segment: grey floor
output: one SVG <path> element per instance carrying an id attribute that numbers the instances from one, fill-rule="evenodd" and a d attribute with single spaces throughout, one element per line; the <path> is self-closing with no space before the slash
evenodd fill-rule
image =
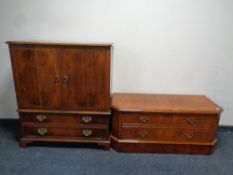
<path id="1" fill-rule="evenodd" d="M 162 175 L 225 175 L 233 175 L 233 128 L 220 128 L 218 131 L 218 138 L 219 140 L 217 148 L 213 154 L 209 156 L 197 155 L 186 155 L 164 154 L 150 154 L 118 153 L 112 149 L 110 152 L 104 152 L 101 148 L 90 145 L 68 144 L 36 144 L 30 147 L 23 149 L 18 146 L 19 130 L 18 122 L 13 120 L 0 120 L 0 175 L 75 175 L 73 174 L 82 175 L 114 175 L 118 174 L 123 175 L 145 175 L 149 174 Z"/>

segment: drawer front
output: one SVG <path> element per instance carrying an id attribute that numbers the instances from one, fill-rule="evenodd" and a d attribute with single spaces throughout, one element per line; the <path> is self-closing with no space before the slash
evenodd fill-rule
<path id="1" fill-rule="evenodd" d="M 33 137 L 37 136 L 42 137 L 52 136 L 63 137 L 76 137 L 85 139 L 96 138 L 107 138 L 107 130 L 104 128 L 92 128 L 84 127 L 86 128 L 70 127 L 57 127 L 39 126 L 23 126 L 23 134 L 24 136 Z"/>
<path id="2" fill-rule="evenodd" d="M 83 124 L 87 124 L 92 125 L 90 124 L 99 125 L 107 125 L 108 123 L 108 116 L 104 115 L 86 115 L 60 114 L 41 114 L 32 113 L 28 114 L 21 114 L 21 119 L 23 122 L 27 122 L 46 123 L 61 124 L 68 125 Z"/>
<path id="3" fill-rule="evenodd" d="M 123 112 L 122 117 L 123 126 L 132 125 L 153 125 L 161 127 L 178 127 L 176 126 L 185 127 L 202 127 L 209 128 L 216 127 L 218 123 L 218 116 L 216 115 L 212 115 L 204 114 L 206 115 L 196 114 L 155 114 L 135 113 L 124 113 Z"/>
<path id="4" fill-rule="evenodd" d="M 131 127 L 126 127 L 122 129 L 122 138 L 125 139 L 147 140 L 158 140 L 175 141 L 194 142 L 208 142 L 212 141 L 215 137 L 215 133 L 213 130 L 209 129 L 185 129 L 165 128 L 149 128 Z"/>

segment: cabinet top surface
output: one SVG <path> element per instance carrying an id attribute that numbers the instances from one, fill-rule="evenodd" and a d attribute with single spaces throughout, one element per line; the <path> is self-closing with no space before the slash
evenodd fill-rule
<path id="1" fill-rule="evenodd" d="M 216 114 L 220 113 L 224 110 L 205 96 L 201 95 L 176 95 L 154 94 L 140 94 L 120 93 L 116 93 L 114 94 L 113 94 L 111 107 L 116 110 L 118 111 L 133 112 L 162 112 L 167 113 L 165 112 L 186 113 L 199 113 Z"/>
<path id="2" fill-rule="evenodd" d="M 78 43 L 72 42 L 53 42 L 37 41 L 7 41 L 6 43 L 10 45 L 12 44 L 15 45 L 34 45 L 51 46 L 92 46 L 94 47 L 99 46 L 110 47 L 114 44 L 112 43 L 80 43 L 76 42 Z"/>

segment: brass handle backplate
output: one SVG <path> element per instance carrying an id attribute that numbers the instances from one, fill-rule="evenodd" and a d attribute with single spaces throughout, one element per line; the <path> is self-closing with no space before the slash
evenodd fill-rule
<path id="1" fill-rule="evenodd" d="M 85 128 L 82 132 L 83 135 L 87 137 L 93 134 L 92 130 L 86 129 Z"/>
<path id="2" fill-rule="evenodd" d="M 140 121 L 144 123 L 148 122 L 149 118 L 149 117 L 144 116 L 140 116 L 139 119 Z"/>
<path id="3" fill-rule="evenodd" d="M 37 116 L 36 114 L 36 119 L 40 122 L 41 122 L 47 119 L 47 116 L 42 114 L 38 114 Z"/>
<path id="4" fill-rule="evenodd" d="M 194 137 L 194 133 L 184 133 L 184 136 L 188 139 L 193 139 Z"/>
<path id="5" fill-rule="evenodd" d="M 146 131 L 139 131 L 138 134 L 140 137 L 145 138 L 149 133 Z"/>
<path id="6" fill-rule="evenodd" d="M 196 118 L 192 117 L 190 117 L 186 119 L 186 121 L 187 123 L 192 125 L 196 123 Z"/>
<path id="7" fill-rule="evenodd" d="M 84 123 L 88 123 L 92 121 L 92 117 L 90 116 L 84 116 L 83 115 L 82 120 Z"/>
<path id="8" fill-rule="evenodd" d="M 55 75 L 54 78 L 54 83 L 59 83 L 60 79 L 60 76 L 59 75 Z"/>
<path id="9" fill-rule="evenodd" d="M 38 128 L 38 132 L 40 135 L 44 135 L 48 133 L 48 132 L 47 128 Z"/>
<path id="10" fill-rule="evenodd" d="M 69 79 L 70 78 L 66 75 L 64 75 L 63 78 L 63 83 L 68 83 Z"/>

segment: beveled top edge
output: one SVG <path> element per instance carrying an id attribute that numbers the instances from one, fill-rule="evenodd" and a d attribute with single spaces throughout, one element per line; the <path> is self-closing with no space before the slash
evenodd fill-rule
<path id="1" fill-rule="evenodd" d="M 162 113 L 164 114 L 168 113 L 185 114 L 189 114 L 187 113 L 192 114 L 219 114 L 224 110 L 218 111 L 204 111 L 188 110 L 184 111 L 186 110 L 162 110 L 146 109 L 141 110 L 139 109 L 134 109 L 120 108 L 113 105 L 111 107 L 112 109 L 120 112 L 139 113 Z"/>
<path id="2" fill-rule="evenodd" d="M 223 108 L 222 108 L 207 97 L 207 96 L 203 95 L 199 95 L 179 94 L 155 94 L 135 93 L 115 93 L 112 95 L 112 99 L 111 108 L 114 110 L 122 112 L 139 112 L 144 113 L 142 112 L 149 113 L 183 113 L 204 114 L 219 114 L 223 112 Z M 200 99 L 202 102 L 205 101 L 205 104 L 209 107 L 205 108 L 199 108 L 200 106 L 191 105 L 193 100 L 197 99 L 195 100 Z M 174 104 L 175 105 L 169 105 L 168 103 L 168 106 L 160 103 L 160 102 L 165 101 L 166 103 L 172 100 L 178 101 L 178 105 Z M 148 104 L 148 103 L 144 105 L 143 102 L 144 100 L 148 100 L 148 96 L 152 96 L 151 103 L 155 102 L 156 106 Z M 187 99 L 189 100 L 190 98 L 191 102 L 189 105 L 187 105 L 180 103 L 186 98 L 185 102 L 188 103 Z M 160 100 L 158 99 L 162 96 L 162 101 Z M 137 101 L 134 101 L 134 100 L 136 96 Z M 181 97 L 182 98 L 177 98 L 177 97 Z"/>
<path id="3" fill-rule="evenodd" d="M 77 42 L 78 43 L 74 42 L 58 42 L 48 41 L 50 42 L 46 41 L 6 41 L 6 44 L 21 45 L 34 45 L 55 46 L 91 46 L 96 47 L 100 46 L 105 47 L 112 47 L 113 45 L 113 43 L 96 43 L 92 42 L 94 43 L 88 42 L 84 43 L 80 42 L 81 43 Z"/>

